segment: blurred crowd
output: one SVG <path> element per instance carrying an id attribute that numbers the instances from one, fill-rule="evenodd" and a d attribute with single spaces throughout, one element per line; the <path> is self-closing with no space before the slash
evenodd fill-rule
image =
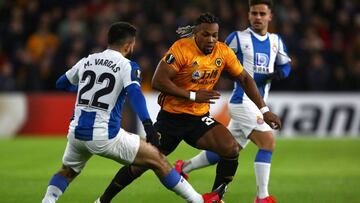
<path id="1" fill-rule="evenodd" d="M 230 32 L 248 28 L 248 4 L 247 0 L 85 0 L 0 0 L 0 91 L 17 91 L 36 92 L 51 91 L 55 90 L 55 82 L 58 77 L 75 64 L 78 60 L 92 52 L 102 51 L 107 45 L 107 30 L 109 25 L 116 21 L 128 21 L 135 25 L 139 31 L 133 60 L 137 61 L 142 68 L 143 84 L 143 90 L 151 92 L 150 81 L 158 62 L 165 52 L 178 37 L 175 31 L 178 27 L 192 23 L 202 12 L 210 11 L 221 19 L 219 40 L 223 41 Z M 279 33 L 286 45 L 292 60 L 292 72 L 289 78 L 283 81 L 273 83 L 272 90 L 297 91 L 360 91 L 360 11 L 359 0 L 274 0 L 275 5 L 273 11 L 274 17 L 269 31 Z M 224 76 L 216 87 L 220 90 L 232 90 L 233 82 Z"/>

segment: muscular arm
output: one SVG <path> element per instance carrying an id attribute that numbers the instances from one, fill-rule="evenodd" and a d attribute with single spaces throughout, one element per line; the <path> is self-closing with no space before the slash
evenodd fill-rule
<path id="1" fill-rule="evenodd" d="M 181 88 L 176 85 L 172 80 L 177 73 L 176 71 L 165 62 L 161 60 L 157 67 L 153 77 L 152 80 L 152 87 L 157 90 L 166 94 L 168 94 L 174 96 L 185 98 L 189 98 L 190 92 L 190 91 Z"/>
<path id="2" fill-rule="evenodd" d="M 267 106 L 266 105 L 259 92 L 255 82 L 251 76 L 244 70 L 245 71 L 242 71 L 238 78 L 239 81 L 243 89 L 249 98 L 256 104 L 259 109 L 265 106 Z"/>
<path id="3" fill-rule="evenodd" d="M 165 62 L 161 60 L 154 74 L 152 81 L 152 86 L 153 88 L 162 92 L 166 94 L 178 97 L 190 99 L 190 91 L 187 90 L 177 86 L 173 81 L 173 78 L 176 76 L 177 72 Z M 196 91 L 195 99 L 194 102 L 201 103 L 215 103 L 214 99 L 215 100 L 220 98 L 220 93 L 216 91 L 212 90 L 202 89 L 200 89 Z"/>
<path id="4" fill-rule="evenodd" d="M 259 92 L 255 82 L 251 76 L 244 70 L 239 76 L 238 79 L 242 87 L 249 98 L 256 104 L 259 109 L 266 106 L 266 105 Z M 274 129 L 280 129 L 281 127 L 281 122 L 279 118 L 274 114 L 270 111 L 268 111 L 263 114 L 264 116 L 264 121 L 268 124 Z"/>

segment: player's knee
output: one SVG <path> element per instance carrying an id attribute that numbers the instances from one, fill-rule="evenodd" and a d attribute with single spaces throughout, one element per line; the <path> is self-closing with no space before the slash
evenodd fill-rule
<path id="1" fill-rule="evenodd" d="M 129 172 L 130 176 L 134 177 L 138 177 L 142 175 L 147 169 L 145 169 L 145 168 L 132 165 L 131 165 L 129 169 Z"/>
<path id="2" fill-rule="evenodd" d="M 59 174 L 63 176 L 70 182 L 78 175 L 78 173 L 74 171 L 71 167 L 65 165 L 64 164 L 58 173 Z"/>
<path id="3" fill-rule="evenodd" d="M 275 139 L 274 139 L 269 143 L 268 150 L 270 151 L 274 151 L 275 150 L 276 144 Z"/>
<path id="4" fill-rule="evenodd" d="M 261 150 L 262 149 L 270 151 L 274 151 L 275 150 L 276 142 L 274 138 L 272 137 L 268 139 L 261 142 L 259 142 L 258 146 Z"/>
<path id="5" fill-rule="evenodd" d="M 228 145 L 227 144 L 226 150 L 223 150 L 223 153 L 219 155 L 221 156 L 224 157 L 238 157 L 239 155 L 240 149 L 241 149 L 240 145 L 236 142 L 234 142 L 232 143 Z"/>
<path id="6" fill-rule="evenodd" d="M 159 152 L 157 164 L 156 162 L 157 166 L 157 168 L 161 170 L 165 170 L 168 166 L 169 168 L 168 160 L 167 162 L 166 156 Z"/>
<path id="7" fill-rule="evenodd" d="M 152 159 L 147 163 L 148 167 L 154 170 L 158 170 L 162 171 L 163 170 L 167 167 L 168 167 L 168 163 L 165 155 L 164 155 L 159 151 L 157 150 L 154 155 Z"/>
<path id="8" fill-rule="evenodd" d="M 237 142 L 235 142 L 232 147 L 230 153 L 230 157 L 238 157 L 241 147 L 240 146 Z"/>

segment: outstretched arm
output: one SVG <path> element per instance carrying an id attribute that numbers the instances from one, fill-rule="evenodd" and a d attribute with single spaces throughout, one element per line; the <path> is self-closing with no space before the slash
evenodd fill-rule
<path id="1" fill-rule="evenodd" d="M 125 88 L 128 98 L 133 110 L 134 110 L 139 117 L 142 122 L 143 122 L 146 120 L 151 120 L 147 109 L 146 102 L 145 98 L 140 88 L 140 86 L 134 83 Z"/>
<path id="2" fill-rule="evenodd" d="M 146 140 L 155 146 L 159 146 L 160 144 L 159 137 L 154 127 L 151 119 L 148 112 L 145 98 L 138 84 L 133 83 L 125 88 L 130 103 L 133 109 L 137 114 L 142 122 L 146 133 Z"/>
<path id="3" fill-rule="evenodd" d="M 244 70 L 245 71 L 242 71 L 238 78 L 239 81 L 242 87 L 247 95 L 257 106 L 263 114 L 264 116 L 264 121 L 268 124 L 273 128 L 276 129 L 280 129 L 281 127 L 281 122 L 279 118 L 269 110 L 264 101 L 259 93 L 258 89 L 255 82 L 251 76 Z"/>
<path id="4" fill-rule="evenodd" d="M 256 105 L 259 109 L 266 106 L 266 105 L 259 92 L 255 82 L 251 76 L 245 70 L 243 71 L 242 71 L 238 78 L 239 82 L 240 82 L 241 86 L 244 90 L 247 95 Z"/>
<path id="5" fill-rule="evenodd" d="M 67 74 L 63 74 L 56 82 L 56 87 L 57 89 L 66 91 L 71 92 L 77 92 L 78 88 L 78 86 L 77 85 L 73 85 L 69 80 L 66 75 Z"/>

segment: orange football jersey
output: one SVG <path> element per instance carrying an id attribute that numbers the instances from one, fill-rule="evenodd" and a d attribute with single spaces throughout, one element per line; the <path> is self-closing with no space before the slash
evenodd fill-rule
<path id="1" fill-rule="evenodd" d="M 176 71 L 177 73 L 173 80 L 176 85 L 187 90 L 196 91 L 200 89 L 205 89 L 212 90 L 214 86 L 217 82 L 223 70 L 227 70 L 231 76 L 238 77 L 243 70 L 242 66 L 239 62 L 234 52 L 225 44 L 221 42 L 217 42 L 211 54 L 205 55 L 197 46 L 194 38 L 183 38 L 174 43 L 162 59 Z M 162 109 L 171 113 L 185 113 L 197 116 L 206 114 L 209 110 L 210 106 L 208 103 L 197 103 L 188 99 L 168 95 L 161 93 L 158 98 L 158 102 Z"/>

